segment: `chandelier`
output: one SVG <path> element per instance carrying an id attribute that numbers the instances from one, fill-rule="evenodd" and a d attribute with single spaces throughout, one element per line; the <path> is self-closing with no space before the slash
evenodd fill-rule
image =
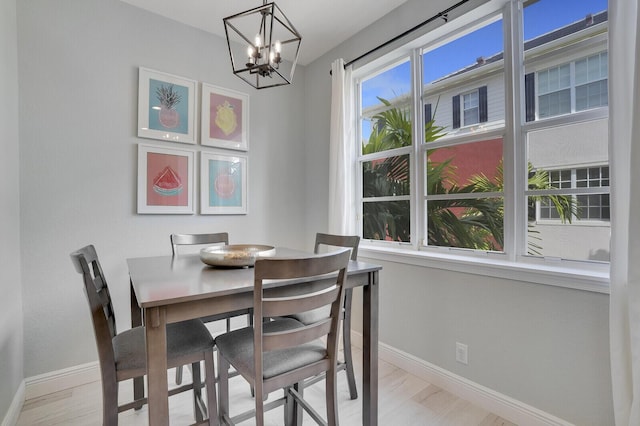
<path id="1" fill-rule="evenodd" d="M 263 5 L 228 17 L 223 19 L 233 73 L 257 89 L 286 85 L 292 82 L 302 37 L 277 5 L 263 0 Z"/>

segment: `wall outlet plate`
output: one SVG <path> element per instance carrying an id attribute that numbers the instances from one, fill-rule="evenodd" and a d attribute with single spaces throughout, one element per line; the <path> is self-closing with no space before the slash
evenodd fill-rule
<path id="1" fill-rule="evenodd" d="M 456 361 L 461 363 L 465 365 L 468 365 L 468 345 L 458 342 L 456 342 Z"/>

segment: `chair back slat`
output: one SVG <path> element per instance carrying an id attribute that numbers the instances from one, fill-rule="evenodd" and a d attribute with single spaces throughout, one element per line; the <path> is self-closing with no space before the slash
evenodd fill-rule
<path id="1" fill-rule="evenodd" d="M 229 240 L 228 233 L 224 232 L 219 233 L 197 234 L 171 234 L 170 237 L 172 248 L 172 253 L 174 256 L 178 254 L 178 246 L 183 245 L 193 245 L 216 244 L 220 244 L 229 245 Z"/>
<path id="2" fill-rule="evenodd" d="M 356 235 L 340 235 L 321 233 L 317 233 L 314 248 L 314 253 L 319 253 L 320 246 L 337 247 L 346 247 L 351 248 L 351 255 L 350 259 L 355 261 L 357 259 L 360 237 Z"/>
<path id="3" fill-rule="evenodd" d="M 326 319 L 297 329 L 284 332 L 263 333 L 263 351 L 266 352 L 297 346 L 314 341 L 329 334 L 331 330 L 331 318 Z"/>
<path id="4" fill-rule="evenodd" d="M 281 317 L 308 311 L 321 307 L 329 305 L 339 296 L 339 289 L 335 284 L 330 287 L 316 292 L 300 295 L 297 294 L 289 297 L 268 298 L 263 298 L 263 316 L 268 317 Z"/>

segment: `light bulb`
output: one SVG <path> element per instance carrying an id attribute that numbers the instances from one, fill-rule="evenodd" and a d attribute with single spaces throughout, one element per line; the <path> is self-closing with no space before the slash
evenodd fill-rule
<path id="1" fill-rule="evenodd" d="M 257 34 L 255 37 L 255 45 L 257 48 L 261 47 L 261 45 L 262 43 L 260 34 Z"/>
<path id="2" fill-rule="evenodd" d="M 254 49 L 253 46 L 248 46 L 247 49 L 247 54 L 249 58 L 253 57 L 254 53 Z"/>
<path id="3" fill-rule="evenodd" d="M 274 62 L 275 54 L 274 50 L 273 52 L 272 50 L 269 55 L 270 62 Z"/>
<path id="4" fill-rule="evenodd" d="M 276 40 L 275 45 L 275 50 L 277 53 L 281 53 L 281 42 L 278 40 Z"/>

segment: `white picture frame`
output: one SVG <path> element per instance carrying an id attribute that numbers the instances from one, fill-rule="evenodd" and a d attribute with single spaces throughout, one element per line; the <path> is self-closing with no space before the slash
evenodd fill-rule
<path id="1" fill-rule="evenodd" d="M 162 72 L 140 67 L 139 72 L 138 105 L 138 136 L 148 138 L 190 144 L 196 144 L 197 81 Z"/>
<path id="2" fill-rule="evenodd" d="M 248 94 L 203 83 L 201 91 L 201 144 L 207 146 L 244 151 L 248 151 L 249 147 L 249 98 Z"/>
<path id="3" fill-rule="evenodd" d="M 194 166 L 195 151 L 181 148 L 158 146 L 143 144 L 138 144 L 138 171 L 137 194 L 137 214 L 194 214 L 195 175 Z"/>

